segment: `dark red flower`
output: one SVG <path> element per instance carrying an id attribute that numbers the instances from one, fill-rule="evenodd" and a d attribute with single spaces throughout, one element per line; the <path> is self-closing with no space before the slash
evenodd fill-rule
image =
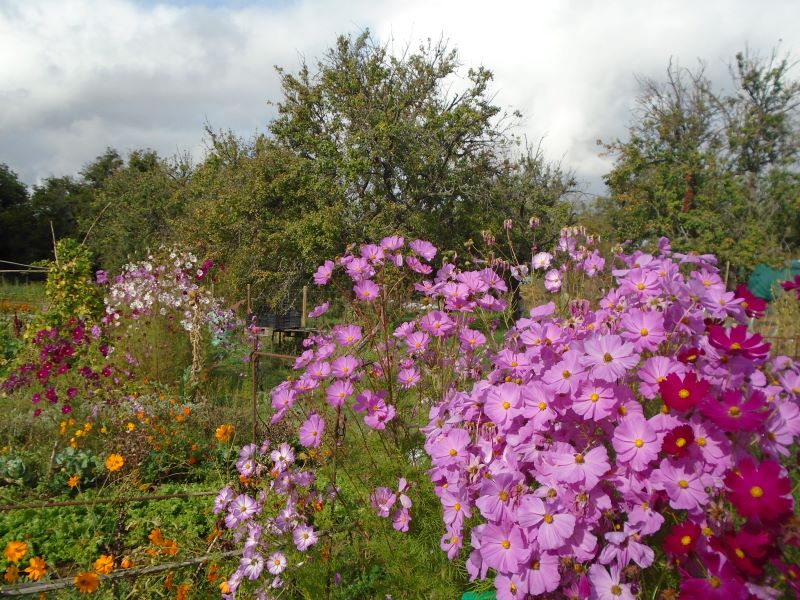
<path id="1" fill-rule="evenodd" d="M 708 395 L 709 387 L 709 383 L 703 380 L 698 380 L 694 373 L 688 373 L 682 379 L 679 375 L 672 373 L 659 383 L 659 388 L 663 401 L 670 409 L 674 409 L 680 411 L 685 411 L 691 409 L 699 403 Z"/>
<path id="2" fill-rule="evenodd" d="M 728 561 L 723 562 L 720 555 L 715 553 L 711 553 L 703 556 L 702 561 L 707 570 L 704 578 L 686 578 L 682 580 L 680 587 L 680 600 L 743 600 L 748 597 L 748 591 L 734 566 Z"/>
<path id="3" fill-rule="evenodd" d="M 673 429 L 666 434 L 662 442 L 662 451 L 672 456 L 679 458 L 685 456 L 694 441 L 694 435 L 692 427 L 688 425 L 683 425 Z"/>
<path id="4" fill-rule="evenodd" d="M 756 577 L 763 575 L 764 571 L 763 566 L 768 558 L 768 554 L 772 542 L 769 535 L 761 529 L 752 526 L 736 532 L 728 532 L 718 537 L 712 538 L 710 544 L 712 548 L 726 555 L 729 560 L 733 562 L 740 571 L 746 575 Z"/>
<path id="5" fill-rule="evenodd" d="M 753 518 L 757 517 L 769 521 L 779 520 L 792 510 L 793 502 L 791 497 L 787 497 L 791 489 L 791 482 L 789 478 L 780 476 L 781 466 L 772 460 L 765 460 L 758 467 L 749 456 L 740 462 L 737 471 L 730 471 L 725 478 L 725 483 L 729 491 L 729 497 L 739 514 L 747 518 Z"/>
<path id="6" fill-rule="evenodd" d="M 696 347 L 690 347 L 680 352 L 677 357 L 678 360 L 686 364 L 695 364 L 700 356 L 704 356 L 705 351 Z"/>
<path id="7" fill-rule="evenodd" d="M 729 330 L 719 325 L 711 325 L 708 329 L 708 339 L 712 346 L 725 352 L 732 355 L 741 355 L 752 360 L 763 359 L 768 355 L 771 347 L 769 343 L 764 343 L 760 334 L 754 333 L 748 337 L 748 328 L 744 325 L 738 325 L 733 327 Z"/>
<path id="8" fill-rule="evenodd" d="M 771 564 L 781 571 L 785 578 L 785 580 L 794 591 L 797 597 L 800 597 L 800 566 L 785 563 L 778 560 L 772 560 Z"/>
<path id="9" fill-rule="evenodd" d="M 784 281 L 781 285 L 784 290 L 789 291 L 794 290 L 796 293 L 799 300 L 800 298 L 800 275 L 797 275 L 791 280 Z"/>
<path id="10" fill-rule="evenodd" d="M 756 296 L 749 290 L 745 284 L 740 284 L 735 290 L 736 297 L 743 300 L 741 304 L 748 316 L 759 319 L 764 316 L 767 306 L 767 302 L 763 299 Z"/>
<path id="11" fill-rule="evenodd" d="M 673 527 L 664 539 L 664 547 L 670 554 L 677 555 L 687 554 L 692 551 L 701 535 L 701 528 L 696 524 L 688 521 Z"/>

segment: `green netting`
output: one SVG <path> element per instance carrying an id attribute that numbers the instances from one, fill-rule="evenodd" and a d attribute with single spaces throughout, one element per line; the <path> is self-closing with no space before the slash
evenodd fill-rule
<path id="1" fill-rule="evenodd" d="M 758 265 L 753 271 L 748 279 L 747 286 L 754 295 L 769 301 L 773 301 L 773 286 L 778 285 L 782 282 L 792 278 L 796 275 L 800 274 L 800 261 L 793 261 L 790 266 L 784 269 L 775 269 L 763 263 Z"/>

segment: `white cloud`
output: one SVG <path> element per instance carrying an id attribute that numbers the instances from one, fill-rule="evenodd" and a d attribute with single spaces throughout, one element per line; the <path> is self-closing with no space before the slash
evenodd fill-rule
<path id="1" fill-rule="evenodd" d="M 336 35 L 371 28 L 379 39 L 393 38 L 398 47 L 442 34 L 458 47 L 465 65 L 483 64 L 495 72 L 496 101 L 504 107 L 523 111 L 522 132 L 535 141 L 544 136 L 547 155 L 574 169 L 597 192 L 602 192 L 600 177 L 609 167 L 608 159 L 600 156 L 595 141 L 624 135 L 636 93 L 635 73 L 661 78 L 671 56 L 685 66 L 695 66 L 697 56 L 707 60 L 709 73 L 724 81 L 727 61 L 747 44 L 765 54 L 782 38 L 782 50 L 798 52 L 800 5 L 792 0 L 761 2 L 712 0 L 702 3 L 685 0 L 661 3 L 628 1 L 494 2 L 471 0 L 436 2 L 413 0 L 384 2 L 303 0 L 273 4 L 236 2 L 195 4 L 137 3 L 129 0 L 12 2 L 0 0 L 0 158 L 30 183 L 50 174 L 74 173 L 109 146 L 124 150 L 150 146 L 165 155 L 188 149 L 198 156 L 204 122 L 247 135 L 264 128 L 275 110 L 266 102 L 280 100 L 280 87 L 274 64 L 294 71 L 301 55 L 311 61 L 334 42 Z"/>

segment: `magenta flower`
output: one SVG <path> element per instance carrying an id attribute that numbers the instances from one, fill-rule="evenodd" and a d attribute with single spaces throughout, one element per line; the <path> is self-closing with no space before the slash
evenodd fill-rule
<path id="1" fill-rule="evenodd" d="M 309 448 L 316 448 L 320 446 L 325 427 L 325 422 L 318 414 L 312 413 L 299 429 L 299 435 L 300 443 Z"/>
<path id="2" fill-rule="evenodd" d="M 502 429 L 507 429 L 515 417 L 521 414 L 522 401 L 520 391 L 520 386 L 513 383 L 503 383 L 502 385 L 492 388 L 487 396 L 484 408 L 485 413 L 490 420 Z"/>
<path id="3" fill-rule="evenodd" d="M 707 397 L 709 392 L 709 383 L 702 379 L 698 379 L 694 373 L 688 373 L 682 377 L 674 373 L 670 373 L 664 380 L 659 383 L 659 390 L 666 406 L 672 409 L 683 412 L 695 407 Z"/>
<path id="4" fill-rule="evenodd" d="M 750 597 L 747 590 L 733 564 L 728 561 L 723 561 L 719 554 L 711 553 L 702 556 L 702 561 L 707 573 L 707 577 L 701 578 L 684 578 L 680 584 L 681 599 L 728 600 L 744 600 Z"/>
<path id="5" fill-rule="evenodd" d="M 471 517 L 472 514 L 468 504 L 468 500 L 462 496 L 452 493 L 448 490 L 444 490 L 441 495 L 440 498 L 444 513 L 443 518 L 445 525 L 460 530 L 463 524 L 464 519 Z"/>
<path id="6" fill-rule="evenodd" d="M 304 525 L 298 525 L 293 532 L 293 538 L 296 548 L 300 551 L 306 551 L 308 548 L 317 543 L 318 539 L 318 535 L 311 527 Z"/>
<path id="7" fill-rule="evenodd" d="M 459 339 L 461 343 L 461 347 L 466 350 L 473 350 L 485 344 L 486 342 L 486 337 L 481 332 L 466 328 L 459 333 Z"/>
<path id="8" fill-rule="evenodd" d="M 518 523 L 524 527 L 538 528 L 535 536 L 542 550 L 559 549 L 573 533 L 576 520 L 574 515 L 559 512 L 560 508 L 558 502 L 547 505 L 538 497 L 528 494 L 522 498 L 518 510 Z"/>
<path id="9" fill-rule="evenodd" d="M 511 523 L 505 522 L 500 524 L 489 523 L 484 528 L 481 535 L 480 552 L 483 559 L 488 566 L 495 569 L 500 573 L 516 573 L 520 564 L 528 559 L 530 552 L 521 530 Z"/>
<path id="10" fill-rule="evenodd" d="M 654 460 L 658 457 L 660 446 L 657 435 L 651 425 L 640 415 L 631 414 L 621 420 L 619 425 L 615 429 L 612 444 L 617 454 L 617 462 L 626 463 L 635 471 L 642 471 Z"/>
<path id="11" fill-rule="evenodd" d="M 320 285 L 324 285 L 328 283 L 333 273 L 334 265 L 333 261 L 328 260 L 318 268 L 313 277 L 315 284 Z"/>
<path id="12" fill-rule="evenodd" d="M 710 397 L 701 405 L 701 413 L 725 431 L 729 432 L 744 431 L 752 432 L 759 430 L 768 418 L 770 413 L 766 410 L 766 398 L 760 391 L 753 391 L 749 399 L 745 399 L 740 390 L 725 390 L 722 394 L 720 402 Z"/>
<path id="13" fill-rule="evenodd" d="M 634 352 L 634 346 L 629 343 L 623 343 L 620 337 L 615 335 L 605 335 L 592 337 L 584 343 L 584 350 L 587 355 L 584 359 L 584 364 L 592 369 L 592 376 L 612 383 L 622 378 L 627 372 L 638 364 L 640 354 Z"/>
<path id="14" fill-rule="evenodd" d="M 341 346 L 349 346 L 361 340 L 362 336 L 361 328 L 356 325 L 348 324 L 350 325 L 342 325 L 335 327 L 333 332 L 337 343 Z"/>
<path id="15" fill-rule="evenodd" d="M 709 328 L 708 339 L 712 346 L 732 355 L 741 355 L 752 360 L 762 360 L 770 353 L 770 343 L 764 343 L 761 335 L 756 333 L 751 335 L 746 325 L 738 325 L 728 330 L 719 325 L 711 325 Z"/>
<path id="16" fill-rule="evenodd" d="M 731 501 L 741 515 L 747 518 L 757 517 L 769 521 L 778 520 L 791 511 L 793 503 L 789 495 L 791 491 L 791 480 L 787 477 L 781 477 L 781 468 L 779 464 L 771 460 L 764 460 L 758 467 L 750 457 L 741 461 L 738 466 L 738 472 L 732 471 L 725 477 L 725 484 L 729 491 Z"/>
<path id="17" fill-rule="evenodd" d="M 510 473 L 501 473 L 496 475 L 491 479 L 484 481 L 480 491 L 480 497 L 475 501 L 476 506 L 485 518 L 492 521 L 504 521 L 509 519 L 513 514 L 512 502 L 516 496 L 515 492 L 519 479 Z"/>
<path id="18" fill-rule="evenodd" d="M 609 458 L 605 447 L 601 446 L 596 447 L 584 453 L 575 453 L 573 448 L 565 444 L 567 452 L 553 452 L 548 455 L 547 460 L 554 467 L 553 476 L 559 481 L 568 483 L 577 484 L 586 489 L 593 489 L 604 475 L 610 470 Z"/>
<path id="19" fill-rule="evenodd" d="M 419 331 L 408 334 L 405 339 L 406 345 L 410 353 L 415 354 L 424 352 L 427 348 L 430 338 L 428 334 L 424 332 Z"/>
<path id="20" fill-rule="evenodd" d="M 412 388 L 419 382 L 420 378 L 420 374 L 418 370 L 414 368 L 409 368 L 405 369 L 401 369 L 398 374 L 398 380 L 401 386 L 405 388 Z"/>
<path id="21" fill-rule="evenodd" d="M 365 279 L 366 280 L 359 281 L 353 288 L 357 299 L 363 301 L 370 302 L 375 300 L 380 295 L 380 287 L 371 280 Z"/>

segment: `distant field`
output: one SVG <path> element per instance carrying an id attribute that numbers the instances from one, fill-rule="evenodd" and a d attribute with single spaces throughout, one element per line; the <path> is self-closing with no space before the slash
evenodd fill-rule
<path id="1" fill-rule="evenodd" d="M 43 282 L 16 283 L 0 280 L 0 313 L 21 312 L 27 312 L 39 310 L 43 304 L 45 299 L 45 288 Z"/>

